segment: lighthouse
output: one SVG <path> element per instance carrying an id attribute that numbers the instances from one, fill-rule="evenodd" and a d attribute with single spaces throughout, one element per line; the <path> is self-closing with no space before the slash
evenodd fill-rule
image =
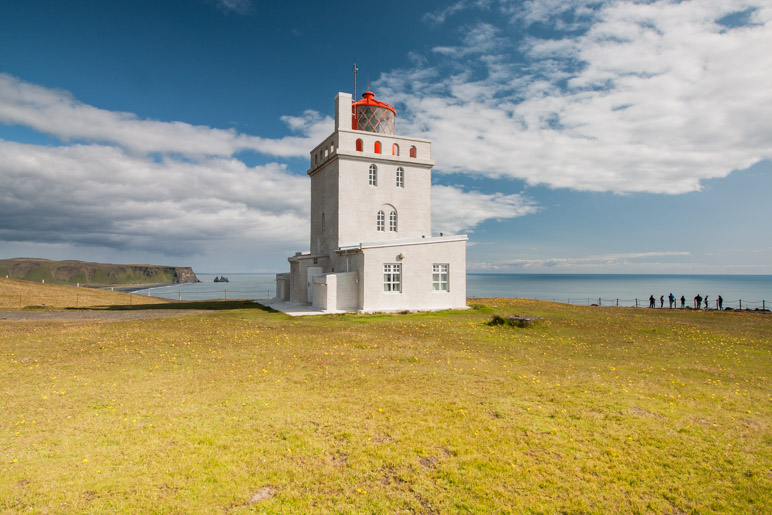
<path id="1" fill-rule="evenodd" d="M 348 93 L 338 93 L 335 99 L 335 131 L 311 151 L 309 174 L 311 191 L 310 237 L 309 250 L 297 253 L 289 258 L 290 272 L 277 275 L 277 300 L 298 304 L 306 304 L 324 312 L 461 309 L 466 307 L 466 235 L 431 235 L 431 171 L 434 164 L 429 140 L 396 135 L 397 112 L 392 105 L 376 99 L 373 92 L 367 90 L 356 103 Z"/>

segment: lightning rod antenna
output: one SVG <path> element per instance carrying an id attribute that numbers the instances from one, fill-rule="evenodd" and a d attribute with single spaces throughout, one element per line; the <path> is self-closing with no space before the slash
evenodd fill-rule
<path id="1" fill-rule="evenodd" d="M 359 69 L 356 64 L 356 61 L 354 61 L 353 69 L 354 81 L 354 97 L 353 95 L 354 101 L 356 101 L 357 95 L 357 88 L 356 83 L 357 73 Z"/>

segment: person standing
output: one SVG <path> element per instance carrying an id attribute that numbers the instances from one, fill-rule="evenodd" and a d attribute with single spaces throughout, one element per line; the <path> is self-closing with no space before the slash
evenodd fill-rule
<path id="1" fill-rule="evenodd" d="M 660 307 L 663 308 L 664 306 L 664 295 L 661 295 L 660 300 Z"/>
<path id="2" fill-rule="evenodd" d="M 649 308 L 655 308 L 655 298 L 652 293 L 649 299 Z"/>
<path id="3" fill-rule="evenodd" d="M 671 310 L 674 306 L 675 302 L 675 297 L 673 293 L 671 292 L 669 295 L 668 300 L 669 298 L 669 307 Z"/>
<path id="4" fill-rule="evenodd" d="M 721 295 L 718 295 L 717 300 L 718 309 L 721 310 L 723 310 L 723 299 Z"/>
<path id="5" fill-rule="evenodd" d="M 709 305 L 708 296 L 707 294 L 704 299 L 705 309 L 706 310 L 710 309 L 709 308 Z"/>
<path id="6" fill-rule="evenodd" d="M 686 299 L 684 295 L 682 295 L 680 299 L 682 309 L 685 308 L 685 301 Z"/>
<path id="7" fill-rule="evenodd" d="M 696 309 L 701 309 L 702 305 L 702 298 L 700 294 L 697 294 L 694 299 Z"/>

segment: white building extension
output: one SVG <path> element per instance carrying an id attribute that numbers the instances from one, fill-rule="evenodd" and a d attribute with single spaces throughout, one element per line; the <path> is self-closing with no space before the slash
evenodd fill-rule
<path id="1" fill-rule="evenodd" d="M 311 209 L 310 252 L 300 252 L 289 258 L 290 274 L 277 274 L 277 300 L 310 305 L 326 311 L 389 311 L 464 308 L 466 304 L 466 235 L 431 237 L 431 143 L 427 140 L 397 136 L 394 132 L 396 113 L 392 106 L 375 100 L 372 92 L 363 93 L 363 99 L 354 103 L 350 94 L 339 93 L 335 100 L 335 131 L 311 152 L 309 175 L 311 179 Z"/>

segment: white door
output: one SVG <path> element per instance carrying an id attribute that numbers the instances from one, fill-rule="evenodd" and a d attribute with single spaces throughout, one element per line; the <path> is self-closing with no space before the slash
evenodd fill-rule
<path id="1" fill-rule="evenodd" d="M 313 276 L 323 274 L 323 267 L 307 267 L 307 303 L 313 303 Z"/>

